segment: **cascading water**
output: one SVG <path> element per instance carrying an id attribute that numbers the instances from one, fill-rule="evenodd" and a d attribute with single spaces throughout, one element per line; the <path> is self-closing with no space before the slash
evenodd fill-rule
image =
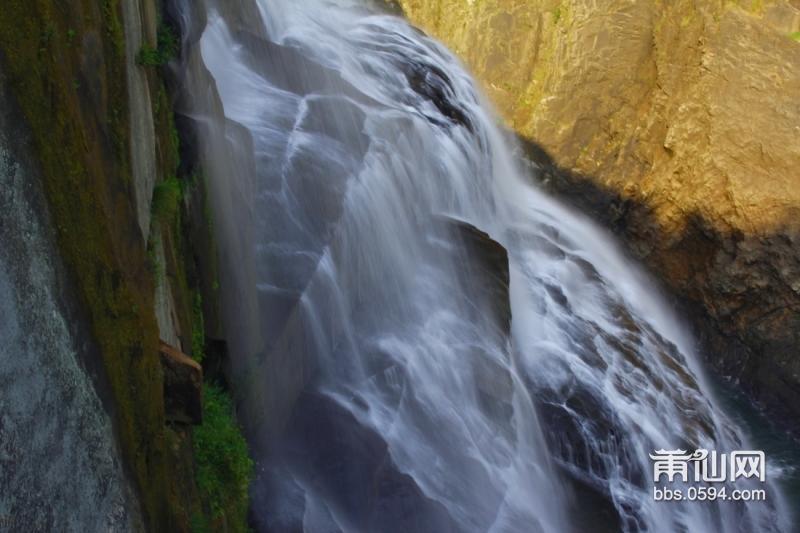
<path id="1" fill-rule="evenodd" d="M 737 485 L 767 489 L 768 502 L 654 502 L 650 453 L 658 449 L 708 449 L 724 453 L 749 448 L 742 434 L 717 407 L 696 361 L 693 344 L 644 276 L 626 262 L 604 233 L 539 192 L 517 165 L 473 82 L 448 51 L 395 17 L 376 14 L 352 2 L 240 2 L 236 8 L 208 0 L 206 25 L 183 85 L 194 103 L 184 111 L 201 125 L 210 152 L 206 160 L 223 267 L 222 288 L 230 295 L 225 318 L 237 376 L 245 388 L 244 413 L 267 412 L 242 421 L 254 435 L 263 476 L 254 505 L 255 521 L 267 531 L 398 531 L 533 532 L 600 531 L 707 532 L 790 531 L 789 521 L 773 482 Z M 480 230 L 507 248 L 511 325 L 507 330 L 504 297 L 484 286 L 505 282 L 503 265 L 477 269 L 465 233 L 491 243 Z M 215 82 L 226 120 L 214 124 L 215 99 L 197 64 L 204 63 Z"/>

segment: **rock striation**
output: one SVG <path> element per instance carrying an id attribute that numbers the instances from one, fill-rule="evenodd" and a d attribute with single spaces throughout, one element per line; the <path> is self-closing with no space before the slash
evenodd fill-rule
<path id="1" fill-rule="evenodd" d="M 475 73 L 498 110 L 500 120 L 521 135 L 526 155 L 543 169 L 538 175 L 545 187 L 575 203 L 620 236 L 634 256 L 642 261 L 682 302 L 712 364 L 774 414 L 774 419 L 800 437 L 800 176 L 800 3 L 796 0 L 645 2 L 630 0 L 567 1 L 549 0 L 402 0 L 406 17 L 453 49 Z"/>

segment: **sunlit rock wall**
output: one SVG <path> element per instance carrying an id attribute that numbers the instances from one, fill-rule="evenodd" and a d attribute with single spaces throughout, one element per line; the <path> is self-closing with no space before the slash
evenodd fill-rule
<path id="1" fill-rule="evenodd" d="M 800 153 L 800 1 L 723 1 L 711 0 L 669 2 L 625 0 L 570 1 L 546 0 L 401 0 L 407 18 L 452 48 L 478 77 L 498 111 L 498 118 L 527 140 L 527 155 L 544 167 L 543 185 L 576 203 L 624 238 L 630 250 L 682 299 L 703 340 L 706 353 L 717 368 L 777 414 L 776 419 L 800 434 Z"/>

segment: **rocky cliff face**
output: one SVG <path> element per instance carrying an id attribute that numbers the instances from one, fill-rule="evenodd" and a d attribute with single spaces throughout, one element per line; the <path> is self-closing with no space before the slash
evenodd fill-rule
<path id="1" fill-rule="evenodd" d="M 776 414 L 775 418 L 800 436 L 800 189 L 800 2 L 794 0 L 642 2 L 634 0 L 496 0 L 401 0 L 407 18 L 452 48 L 476 74 L 505 122 L 526 140 L 527 155 L 541 165 L 543 185 L 569 198 L 621 236 L 632 251 L 684 302 L 712 363 Z"/>
<path id="2" fill-rule="evenodd" d="M 211 516 L 210 503 L 196 490 L 192 427 L 164 410 L 164 370 L 159 359 L 159 338 L 189 354 L 195 345 L 202 350 L 205 331 L 216 332 L 213 312 L 209 312 L 208 329 L 204 329 L 200 306 L 213 307 L 213 240 L 205 212 L 205 186 L 178 173 L 178 144 L 168 89 L 159 68 L 175 51 L 162 50 L 164 29 L 156 14 L 162 7 L 159 0 L 94 0 L 67 2 L 8 0 L 0 3 L 0 341 L 0 531 L 189 531 L 189 521 Z M 161 216 L 153 207 L 161 186 Z M 185 194 L 174 193 L 180 177 Z"/>

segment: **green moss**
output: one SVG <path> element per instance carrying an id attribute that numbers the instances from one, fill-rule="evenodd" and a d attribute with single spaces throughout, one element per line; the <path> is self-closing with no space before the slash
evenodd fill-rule
<path id="1" fill-rule="evenodd" d="M 192 335 L 192 353 L 196 361 L 201 362 L 205 356 L 204 316 L 203 316 L 201 295 L 197 292 L 193 308 Z"/>
<path id="2" fill-rule="evenodd" d="M 210 525 L 212 530 L 222 530 L 221 525 L 227 523 L 227 530 L 233 533 L 248 531 L 246 518 L 248 502 L 248 485 L 253 476 L 253 464 L 248 455 L 248 448 L 235 421 L 231 399 L 217 386 L 205 385 L 205 398 L 204 423 L 195 429 L 195 455 L 197 463 L 197 482 L 201 496 L 208 501 L 211 509 Z"/>
<path id="3" fill-rule="evenodd" d="M 175 280 L 175 299 L 183 330 L 192 336 L 185 340 L 202 359 L 206 328 L 210 321 L 213 335 L 220 334 L 213 230 L 205 227 L 199 251 L 209 256 L 205 277 L 201 279 L 188 235 L 186 203 L 182 201 L 199 181 L 195 174 L 177 177 L 179 145 L 168 94 L 155 70 L 148 73 L 154 108 L 158 173 L 166 178 L 154 188 L 152 209 L 159 236 L 152 243 L 164 242 L 166 265 L 150 263 L 138 227 L 130 180 L 128 135 L 129 121 L 124 38 L 119 13 L 119 0 L 86 0 L 57 3 L 47 0 L 4 0 L 0 2 L 0 68 L 26 116 L 43 173 L 59 237 L 60 250 L 72 276 L 102 358 L 115 400 L 119 433 L 125 458 L 139 487 L 148 531 L 178 531 L 196 525 L 189 517 L 199 515 L 212 531 L 221 530 L 223 514 L 231 531 L 246 531 L 247 483 L 252 471 L 245 444 L 233 421 L 230 401 L 209 392 L 208 428 L 199 430 L 203 461 L 199 461 L 197 484 L 204 499 L 211 505 L 211 514 L 203 519 L 199 500 L 192 501 L 182 472 L 191 471 L 193 447 L 178 452 L 170 464 L 169 432 L 164 423 L 161 371 L 158 355 L 159 332 L 153 310 L 156 284 Z M 102 71 L 85 71 L 81 46 L 73 46 L 75 37 L 92 34 L 101 36 Z M 91 102 L 76 88 L 83 79 L 96 80 L 106 99 Z M 177 40 L 160 30 L 158 49 L 167 54 Z M 208 214 L 206 192 L 196 207 Z M 206 304 L 209 321 L 204 320 L 201 303 Z M 200 286 L 208 288 L 200 302 Z M 91 16 L 99 8 L 101 18 Z"/>
<path id="4" fill-rule="evenodd" d="M 170 522 L 168 506 L 169 483 L 158 348 L 158 329 L 152 309 L 153 279 L 143 267 L 147 255 L 135 228 L 135 212 L 126 184 L 129 177 L 127 136 L 128 122 L 123 38 L 116 0 L 101 0 L 102 21 L 92 22 L 83 4 L 72 3 L 66 10 L 48 0 L 5 0 L 0 3 L 0 42 L 6 78 L 31 128 L 33 145 L 42 169 L 57 228 L 62 256 L 73 276 L 78 293 L 100 351 L 115 400 L 119 431 L 125 457 L 139 486 L 149 531 L 168 531 Z M 67 41 L 54 38 L 74 28 L 78 34 L 96 30 L 103 37 L 101 45 L 105 60 L 103 71 L 81 73 L 87 76 L 97 76 L 107 95 L 108 120 L 95 120 L 97 102 L 81 102 L 72 86 L 83 65 L 79 47 L 67 47 Z M 83 110 L 82 103 L 96 107 Z"/>
<path id="5" fill-rule="evenodd" d="M 181 187 L 177 179 L 173 177 L 169 177 L 154 186 L 153 191 L 151 205 L 151 224 L 158 226 L 175 221 L 178 213 L 179 203 L 182 199 L 182 194 Z"/>
<path id="6" fill-rule="evenodd" d="M 553 18 L 553 24 L 557 24 L 561 18 L 562 15 L 561 6 L 558 6 L 552 10 L 551 14 Z"/>
<path id="7" fill-rule="evenodd" d="M 153 48 L 147 43 L 143 43 L 137 55 L 137 61 L 140 66 L 144 67 L 161 66 L 165 65 L 173 59 L 179 48 L 179 41 L 172 30 L 159 19 L 157 38 L 157 47 Z"/>
<path id="8" fill-rule="evenodd" d="M 209 521 L 206 517 L 201 514 L 196 514 L 191 517 L 190 523 L 190 529 L 191 533 L 213 533 L 213 530 Z"/>

